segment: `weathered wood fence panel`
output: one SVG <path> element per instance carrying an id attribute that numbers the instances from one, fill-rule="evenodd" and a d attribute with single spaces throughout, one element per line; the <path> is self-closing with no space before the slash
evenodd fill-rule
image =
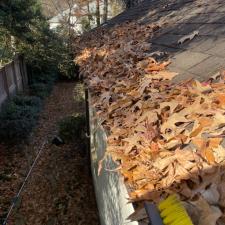
<path id="1" fill-rule="evenodd" d="M 27 87 L 28 83 L 27 72 L 26 67 L 23 56 L 16 56 L 14 60 L 0 69 L 0 108 L 6 99 L 18 92 L 21 92 Z"/>

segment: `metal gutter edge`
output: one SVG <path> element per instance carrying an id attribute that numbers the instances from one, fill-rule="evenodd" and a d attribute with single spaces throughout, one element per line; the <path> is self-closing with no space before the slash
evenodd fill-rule
<path id="1" fill-rule="evenodd" d="M 96 197 L 99 213 L 100 221 L 101 225 L 138 225 L 138 222 L 131 222 L 127 220 L 127 217 L 134 212 L 134 208 L 132 203 L 128 203 L 128 193 L 125 185 L 121 176 L 118 172 L 107 171 L 107 169 L 114 169 L 119 166 L 113 162 L 110 156 L 106 156 L 103 162 L 103 169 L 98 177 L 98 169 L 99 161 L 102 160 L 105 155 L 107 144 L 107 138 L 106 134 L 104 130 L 99 123 L 94 110 L 89 103 L 90 103 L 90 95 L 87 91 L 86 96 L 87 106 L 89 106 L 88 115 L 89 113 L 90 137 L 90 153 L 91 167 Z"/>

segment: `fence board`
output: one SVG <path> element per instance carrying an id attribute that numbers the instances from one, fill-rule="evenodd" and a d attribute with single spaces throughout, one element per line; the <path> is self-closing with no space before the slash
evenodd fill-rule
<path id="1" fill-rule="evenodd" d="M 14 60 L 10 63 L 6 65 L 2 68 L 0 70 L 0 108 L 6 99 L 12 96 L 18 92 L 21 92 L 27 87 L 28 83 L 26 65 L 22 56 L 16 56 Z"/>
<path id="2" fill-rule="evenodd" d="M 21 70 L 20 65 L 20 61 L 18 57 L 15 61 L 14 59 L 14 65 L 15 75 L 17 87 L 18 92 L 19 91 L 23 91 L 23 84 Z"/>
<path id="3" fill-rule="evenodd" d="M 5 66 L 5 68 L 6 78 L 9 91 L 9 92 L 10 95 L 14 95 L 16 91 L 16 85 L 14 75 L 14 70 L 13 72 L 14 68 L 12 67 L 14 67 L 13 63 L 11 63 Z"/>
<path id="4" fill-rule="evenodd" d="M 5 100 L 6 100 L 8 95 L 6 90 L 5 87 L 5 83 L 4 79 L 3 75 L 4 77 L 4 72 L 2 68 L 0 71 L 0 108 L 1 106 Z"/>

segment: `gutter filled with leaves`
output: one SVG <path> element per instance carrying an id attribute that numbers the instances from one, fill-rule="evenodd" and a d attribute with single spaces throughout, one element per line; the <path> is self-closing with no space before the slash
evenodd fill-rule
<path id="1" fill-rule="evenodd" d="M 225 183 L 224 167 L 225 157 L 225 76 L 224 72 L 219 73 L 207 81 L 202 83 L 196 80 L 189 80 L 176 84 L 171 81 L 177 74 L 166 69 L 169 62 L 158 62 L 152 58 L 150 53 L 151 47 L 147 42 L 159 27 L 155 25 L 141 25 L 134 23 L 127 23 L 107 30 L 103 28 L 98 29 L 77 41 L 77 47 L 80 51 L 76 61 L 80 66 L 81 72 L 91 93 L 91 106 L 95 108 L 97 117 L 101 119 L 101 125 L 107 134 L 107 154 L 113 157 L 118 166 L 116 170 L 122 174 L 129 192 L 130 201 L 138 203 L 137 211 L 129 218 L 133 220 L 138 219 L 143 222 L 148 223 L 146 215 L 139 216 L 139 212 L 143 212 L 143 200 L 148 200 L 156 202 L 174 192 L 178 194 L 184 203 L 189 214 L 196 225 L 207 225 L 225 224 L 225 193 L 223 187 Z M 99 173 L 105 169 L 99 164 Z"/>

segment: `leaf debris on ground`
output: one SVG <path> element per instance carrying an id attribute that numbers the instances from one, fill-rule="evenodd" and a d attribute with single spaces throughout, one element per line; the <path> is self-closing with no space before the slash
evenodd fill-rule
<path id="1" fill-rule="evenodd" d="M 52 93 L 46 101 L 39 123 L 32 136 L 30 141 L 27 145 L 23 144 L 18 150 L 18 146 L 14 146 L 14 149 L 0 149 L 2 154 L 4 153 L 4 158 L 2 157 L 0 163 L 1 173 L 8 178 L 1 179 L 0 190 L 1 194 L 0 198 L 1 202 L 1 208 L 0 213 L 2 222 L 10 206 L 11 201 L 18 191 L 36 154 L 44 140 L 48 142 L 45 147 L 27 182 L 19 200 L 16 205 L 8 221 L 8 225 L 20 224 L 21 225 L 29 224 L 40 225 L 60 225 L 77 224 L 82 225 L 86 224 L 95 225 L 99 225 L 98 214 L 89 166 L 87 166 L 88 159 L 82 156 L 84 143 L 69 143 L 59 146 L 51 144 L 51 140 L 58 134 L 58 122 L 67 116 L 76 113 L 84 113 L 84 101 L 81 97 L 83 92 L 82 85 L 71 82 L 63 82 L 56 84 Z M 5 154 L 9 151 L 13 151 L 11 155 Z"/>

